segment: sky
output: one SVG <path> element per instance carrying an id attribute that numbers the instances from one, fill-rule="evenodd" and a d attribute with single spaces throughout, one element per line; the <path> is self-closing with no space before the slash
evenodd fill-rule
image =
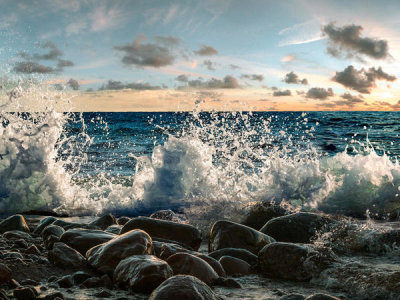
<path id="1" fill-rule="evenodd" d="M 368 0 L 288 0 L 284 1 L 258 0 L 239 1 L 235 0 L 169 1 L 131 0 L 0 0 L 0 87 L 8 80 L 33 77 L 46 85 L 73 93 L 75 110 L 122 111 L 129 110 L 136 111 L 190 110 L 198 103 L 203 109 L 232 110 L 400 110 L 400 2 L 395 0 L 376 1 Z"/>

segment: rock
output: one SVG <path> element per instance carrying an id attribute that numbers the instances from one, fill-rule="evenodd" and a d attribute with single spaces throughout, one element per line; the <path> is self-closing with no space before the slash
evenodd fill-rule
<path id="1" fill-rule="evenodd" d="M 148 233 L 152 238 L 157 238 L 169 240 L 176 241 L 185 245 L 197 251 L 201 242 L 201 235 L 200 231 L 196 228 L 190 225 L 186 224 L 181 224 L 168 221 L 160 220 L 144 217 L 138 217 L 131 220 L 125 224 L 121 231 L 121 235 L 122 234 L 133 229 L 141 229 Z"/>
<path id="2" fill-rule="evenodd" d="M 334 260 L 334 255 L 330 253 L 327 249 L 320 250 L 311 245 L 295 244 L 279 242 L 265 246 L 259 253 L 259 263 L 263 274 L 268 277 L 296 281 L 308 281 L 316 274 L 327 268 Z"/>
<path id="3" fill-rule="evenodd" d="M 23 239 L 17 239 L 19 240 L 15 240 L 14 243 L 13 249 L 16 248 L 21 248 L 26 249 L 28 247 L 28 243 Z"/>
<path id="4" fill-rule="evenodd" d="M 45 241 L 44 239 L 44 244 L 46 249 L 49 250 L 51 250 L 52 249 L 54 244 L 57 242 L 59 242 L 59 237 L 58 237 L 54 235 L 50 235 L 48 236 L 47 237 Z"/>
<path id="5" fill-rule="evenodd" d="M 91 277 L 91 275 L 85 272 L 81 271 L 78 271 L 73 274 L 72 275 L 73 280 L 76 285 L 78 285 L 82 283 L 86 280 Z"/>
<path id="6" fill-rule="evenodd" d="M 57 220 L 55 217 L 51 216 L 47 217 L 46 217 L 41 220 L 40 221 L 38 225 L 33 232 L 34 234 L 39 235 L 41 234 L 43 229 L 49 225 L 53 223 Z"/>
<path id="7" fill-rule="evenodd" d="M 170 278 L 165 281 L 156 289 L 152 293 L 149 298 L 149 300 L 176 300 L 180 299 L 203 300 L 217 300 L 218 298 L 214 293 L 206 284 L 195 277 L 186 275 L 179 275 Z"/>
<path id="8" fill-rule="evenodd" d="M 28 247 L 25 251 L 26 254 L 30 254 L 38 256 L 39 255 L 41 255 L 41 253 L 36 246 L 37 245 L 32 245 Z"/>
<path id="9" fill-rule="evenodd" d="M 94 297 L 103 298 L 108 298 L 112 296 L 112 292 L 111 294 L 110 292 L 106 290 L 103 290 L 97 293 L 93 294 Z"/>
<path id="10" fill-rule="evenodd" d="M 39 285 L 39 282 L 31 279 L 26 279 L 21 281 L 21 285 L 26 286 L 26 285 L 35 286 Z"/>
<path id="11" fill-rule="evenodd" d="M 255 254 L 256 254 L 266 245 L 271 243 L 275 241 L 273 238 L 254 229 L 243 225 L 228 221 L 217 221 L 212 227 L 210 232 L 209 245 L 209 252 L 225 248 L 239 248 L 246 249 Z"/>
<path id="12" fill-rule="evenodd" d="M 258 256 L 245 249 L 235 248 L 224 248 L 212 252 L 208 254 L 211 257 L 217 260 L 218 260 L 223 256 L 229 256 L 238 258 L 245 261 L 251 265 L 252 267 L 256 267 L 258 264 Z"/>
<path id="13" fill-rule="evenodd" d="M 269 221 L 260 229 L 260 231 L 272 237 L 278 241 L 282 242 L 303 243 L 309 243 L 313 237 L 315 237 L 316 233 L 321 230 L 332 222 L 332 220 L 326 217 L 317 214 L 301 212 L 281 217 L 276 218 Z"/>
<path id="14" fill-rule="evenodd" d="M 306 300 L 339 300 L 339 298 L 324 294 L 320 293 L 316 294 L 314 294 L 307 297 Z"/>
<path id="15" fill-rule="evenodd" d="M 104 230 L 108 227 L 112 225 L 117 224 L 115 217 L 111 214 L 107 214 L 90 223 L 90 225 L 98 227 L 102 230 Z"/>
<path id="16" fill-rule="evenodd" d="M 117 223 L 119 225 L 124 225 L 132 219 L 130 218 L 125 216 L 121 216 L 123 217 L 118 218 Z"/>
<path id="17" fill-rule="evenodd" d="M 79 252 L 84 256 L 88 250 L 93 247 L 104 243 L 109 241 L 113 239 L 116 235 L 99 230 L 87 229 L 72 229 L 67 231 L 61 236 L 60 241 L 68 245 L 73 248 Z"/>
<path id="18" fill-rule="evenodd" d="M 77 268 L 81 267 L 85 265 L 85 259 L 79 252 L 65 244 L 60 242 L 54 243 L 53 249 L 48 252 L 48 258 L 51 263 L 60 267 L 67 268 Z"/>
<path id="19" fill-rule="evenodd" d="M 299 294 L 288 294 L 290 295 L 286 295 L 279 298 L 278 300 L 303 300 L 306 298 L 303 295 Z"/>
<path id="20" fill-rule="evenodd" d="M 73 279 L 71 275 L 67 275 L 56 281 L 60 287 L 65 288 L 69 288 L 73 287 L 74 284 Z"/>
<path id="21" fill-rule="evenodd" d="M 105 233 L 106 232 L 118 235 L 120 232 L 122 228 L 122 225 L 112 225 L 108 227 L 105 229 Z"/>
<path id="22" fill-rule="evenodd" d="M 171 267 L 175 275 L 191 275 L 199 279 L 204 282 L 208 285 L 212 285 L 215 280 L 219 277 L 212 267 L 205 261 L 193 255 L 186 253 L 178 253 L 171 256 L 167 259 L 167 262 Z"/>
<path id="23" fill-rule="evenodd" d="M 114 272 L 114 282 L 123 288 L 129 287 L 133 292 L 150 293 L 169 277 L 173 276 L 173 272 L 170 266 L 164 261 L 152 255 L 135 255 L 120 261 Z"/>
<path id="24" fill-rule="evenodd" d="M 7 265 L 0 263 L 0 284 L 2 283 L 9 282 L 7 281 L 11 280 L 12 274 L 11 268 L 10 270 Z"/>
<path id="25" fill-rule="evenodd" d="M 115 268 L 121 260 L 130 256 L 135 255 L 152 254 L 153 249 L 151 237 L 145 232 L 141 230 L 133 230 L 116 237 L 108 242 L 94 247 L 87 251 L 86 257 L 91 266 L 104 273 L 113 273 Z"/>
<path id="26" fill-rule="evenodd" d="M 161 220 L 169 221 L 177 223 L 181 223 L 183 224 L 188 223 L 187 219 L 183 216 L 177 214 L 172 211 L 173 210 L 167 209 L 169 210 L 160 210 L 155 212 L 150 215 L 150 218 Z"/>
<path id="27" fill-rule="evenodd" d="M 194 253 L 193 255 L 202 259 L 208 263 L 220 277 L 225 277 L 226 275 L 226 273 L 223 267 L 219 261 L 207 255 L 199 253 Z"/>
<path id="28" fill-rule="evenodd" d="M 9 300 L 9 299 L 5 290 L 4 289 L 0 289 L 0 299 L 3 300 Z"/>
<path id="29" fill-rule="evenodd" d="M 162 243 L 161 250 L 159 257 L 160 258 L 164 260 L 166 260 L 171 256 L 175 254 L 180 252 L 187 253 L 193 253 L 193 251 L 191 251 L 180 246 L 176 244 L 170 243 Z"/>
<path id="30" fill-rule="evenodd" d="M 28 240 L 32 239 L 32 236 L 26 232 L 17 230 L 11 230 L 13 231 L 8 231 L 3 234 L 3 237 L 10 240 L 11 239 L 24 239 Z"/>
<path id="31" fill-rule="evenodd" d="M 219 277 L 214 283 L 214 285 L 219 286 L 230 288 L 243 288 L 241 284 L 235 280 L 231 278 L 229 278 Z"/>
<path id="32" fill-rule="evenodd" d="M 41 235 L 44 242 L 50 235 L 53 235 L 59 238 L 64 234 L 65 230 L 61 227 L 57 225 L 50 225 L 43 229 Z"/>
<path id="33" fill-rule="evenodd" d="M 36 299 L 37 294 L 36 290 L 32 287 L 19 287 L 14 290 L 13 295 L 16 299 L 21 300 L 32 300 Z"/>
<path id="34" fill-rule="evenodd" d="M 240 259 L 234 257 L 228 256 L 222 256 L 219 261 L 225 271 L 227 275 L 247 275 L 253 273 L 250 264 Z"/>
<path id="35" fill-rule="evenodd" d="M 21 259 L 22 261 L 23 257 L 19 252 L 5 252 L 7 253 L 3 254 L 2 258 L 5 259 Z"/>
<path id="36" fill-rule="evenodd" d="M 101 276 L 103 277 L 92 277 L 86 280 L 82 283 L 83 286 L 87 288 L 97 288 L 101 287 L 112 288 L 112 282 L 108 276 L 106 275 Z"/>
<path id="37" fill-rule="evenodd" d="M 55 292 L 48 294 L 44 296 L 43 300 L 57 300 L 61 299 L 61 300 L 65 299 L 64 295 L 60 292 Z"/>
<path id="38" fill-rule="evenodd" d="M 24 217 L 21 215 L 14 215 L 9 217 L 1 222 L 0 223 L 0 233 L 5 233 L 5 232 L 14 230 L 26 232 L 30 232 L 30 230 L 26 222 Z"/>
<path id="39" fill-rule="evenodd" d="M 251 207 L 243 221 L 240 223 L 254 229 L 259 230 L 271 219 L 289 214 L 289 211 L 282 207 L 278 204 L 270 203 L 258 203 Z"/>

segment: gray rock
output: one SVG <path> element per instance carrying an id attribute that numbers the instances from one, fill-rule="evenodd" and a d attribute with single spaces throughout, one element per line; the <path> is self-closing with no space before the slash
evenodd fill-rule
<path id="1" fill-rule="evenodd" d="M 199 253 L 193 253 L 193 255 L 202 259 L 208 263 L 220 277 L 225 277 L 226 275 L 226 273 L 223 267 L 219 261 L 207 255 Z"/>
<path id="2" fill-rule="evenodd" d="M 152 293 L 149 298 L 149 300 L 176 300 L 180 299 L 203 300 L 217 300 L 218 298 L 214 293 L 206 284 L 195 277 L 186 275 L 179 275 L 170 278 L 165 281 L 156 289 Z"/>
<path id="3" fill-rule="evenodd" d="M 131 220 L 131 218 L 124 216 L 120 217 L 119 217 L 117 221 L 117 224 L 120 225 L 124 225 Z"/>
<path id="4" fill-rule="evenodd" d="M 243 225 L 228 221 L 217 221 L 212 227 L 210 232 L 209 245 L 209 252 L 225 248 L 239 248 L 246 249 L 255 254 L 260 250 L 266 245 L 276 241 L 269 236 L 254 229 Z"/>
<path id="5" fill-rule="evenodd" d="M 92 225 L 98 227 L 102 230 L 104 230 L 108 227 L 112 225 L 117 224 L 115 217 L 111 214 L 107 214 L 90 223 L 90 225 Z"/>
<path id="6" fill-rule="evenodd" d="M 167 262 L 171 267 L 175 275 L 191 275 L 199 279 L 207 284 L 211 286 L 215 280 L 219 277 L 212 267 L 205 261 L 193 255 L 186 253 L 178 253 L 171 256 L 167 259 Z"/>
<path id="7" fill-rule="evenodd" d="M 118 236 L 106 243 L 94 247 L 87 251 L 86 257 L 90 265 L 101 272 L 112 274 L 115 268 L 119 263 L 122 260 L 130 256 L 135 255 L 152 254 L 153 249 L 151 237 L 145 232 L 141 230 L 133 230 Z"/>
<path id="8" fill-rule="evenodd" d="M 181 224 L 168 221 L 160 220 L 144 217 L 138 217 L 131 220 L 125 224 L 121 231 L 121 235 L 122 234 L 133 229 L 141 229 L 148 233 L 152 238 L 156 239 L 158 238 L 172 241 L 176 241 L 185 245 L 197 251 L 201 242 L 201 235 L 200 231 L 196 228 L 190 225 L 186 224 Z"/>
<path id="9" fill-rule="evenodd" d="M 53 249 L 48 252 L 48 258 L 51 263 L 58 266 L 65 268 L 77 268 L 81 267 L 85 265 L 85 259 L 79 252 L 65 244 L 60 242 L 54 243 Z"/>
<path id="10" fill-rule="evenodd" d="M 61 236 L 60 241 L 68 245 L 73 248 L 79 252 L 83 255 L 85 255 L 87 251 L 91 248 L 100 244 L 102 244 L 111 240 L 117 235 L 99 230 L 87 229 L 72 229 L 67 231 Z"/>
<path id="11" fill-rule="evenodd" d="M 9 217 L 1 222 L 0 223 L 0 233 L 5 233 L 5 232 L 14 230 L 26 232 L 30 232 L 30 230 L 26 222 L 24 217 L 21 215 L 14 215 Z"/>
<path id="12" fill-rule="evenodd" d="M 57 225 L 50 225 L 43 229 L 41 235 L 44 242 L 50 235 L 57 236 L 59 239 L 65 231 L 63 228 Z"/>
<path id="13" fill-rule="evenodd" d="M 43 229 L 49 225 L 53 223 L 57 220 L 55 217 L 51 216 L 47 217 L 46 217 L 41 220 L 40 221 L 38 225 L 33 232 L 34 234 L 39 235 L 41 234 Z"/>
<path id="14" fill-rule="evenodd" d="M 275 240 L 283 242 L 302 243 L 309 243 L 315 236 L 317 232 L 321 230 L 325 227 L 332 223 L 332 220 L 326 217 L 317 214 L 302 212 L 276 218 L 269 221 L 260 229 L 260 231 L 274 238 Z"/>
<path id="15" fill-rule="evenodd" d="M 257 266 L 258 264 L 258 256 L 245 249 L 235 248 L 224 248 L 212 252 L 208 254 L 209 256 L 214 258 L 218 260 L 223 256 L 229 256 L 238 258 L 245 261 L 250 264 L 253 268 Z"/>
<path id="16" fill-rule="evenodd" d="M 3 237 L 7 239 L 24 239 L 28 240 L 32 239 L 32 236 L 28 233 L 23 231 L 15 230 L 11 230 L 13 231 L 8 231 L 3 234 Z"/>
<path id="17" fill-rule="evenodd" d="M 170 266 L 164 261 L 152 255 L 135 255 L 120 261 L 114 272 L 114 282 L 123 288 L 129 287 L 133 292 L 150 293 L 167 279 L 173 275 L 173 272 Z"/>
<path id="18" fill-rule="evenodd" d="M 83 271 L 78 271 L 73 274 L 72 275 L 73 280 L 76 285 L 78 285 L 82 283 L 86 280 L 93 276 Z"/>
<path id="19" fill-rule="evenodd" d="M 219 261 L 225 271 L 227 275 L 247 275 L 253 273 L 253 271 L 251 267 L 247 262 L 237 258 L 229 256 L 222 256 Z"/>
<path id="20" fill-rule="evenodd" d="M 270 203 L 257 203 L 249 209 L 245 218 L 241 223 L 242 224 L 255 229 L 259 230 L 271 219 L 289 214 L 290 212 L 285 209 L 278 204 Z"/>

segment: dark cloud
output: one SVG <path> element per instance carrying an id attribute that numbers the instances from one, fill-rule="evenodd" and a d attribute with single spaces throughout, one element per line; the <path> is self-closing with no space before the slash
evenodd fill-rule
<path id="1" fill-rule="evenodd" d="M 122 63 L 127 66 L 134 66 L 141 67 L 148 66 L 157 68 L 173 64 L 175 59 L 176 59 L 176 55 L 169 46 L 165 45 L 165 42 L 151 43 L 141 43 L 146 39 L 144 35 L 138 36 L 133 43 L 129 43 L 125 45 L 119 46 L 115 46 L 114 49 L 123 53 L 122 59 Z M 167 37 L 168 40 L 173 37 Z M 158 41 L 159 39 L 162 37 L 158 37 Z"/>
<path id="2" fill-rule="evenodd" d="M 57 69 L 61 70 L 66 67 L 69 67 L 74 66 L 73 62 L 68 60 L 59 59 L 57 63 Z"/>
<path id="3" fill-rule="evenodd" d="M 67 82 L 68 87 L 69 86 L 70 87 L 74 90 L 79 90 L 80 86 L 77 80 L 76 80 L 72 78 Z"/>
<path id="4" fill-rule="evenodd" d="M 158 43 L 163 44 L 167 46 L 178 46 L 180 43 L 180 39 L 177 37 L 169 36 L 165 37 L 161 36 L 156 36 L 156 38 L 155 38 Z"/>
<path id="5" fill-rule="evenodd" d="M 388 42 L 385 40 L 380 40 L 367 37 L 361 37 L 363 27 L 354 24 L 341 27 L 336 27 L 332 22 L 322 28 L 322 33 L 329 38 L 329 42 L 328 53 L 339 58 L 344 56 L 349 58 L 354 57 L 359 57 L 359 55 L 364 55 L 376 59 L 383 59 L 390 56 L 389 51 Z"/>
<path id="6" fill-rule="evenodd" d="M 380 66 L 378 69 L 372 68 L 366 70 L 363 68 L 359 70 L 356 69 L 351 65 L 344 70 L 336 73 L 332 80 L 341 84 L 346 87 L 357 91 L 361 93 L 368 94 L 370 93 L 372 88 L 376 87 L 376 81 L 378 80 L 395 81 L 396 79 L 395 75 L 390 75 L 384 72 Z"/>
<path id="7" fill-rule="evenodd" d="M 234 64 L 230 64 L 229 67 L 234 70 L 236 69 L 240 69 L 240 67 L 239 66 Z"/>
<path id="8" fill-rule="evenodd" d="M 345 105 L 351 107 L 352 107 L 357 104 L 364 103 L 364 99 L 362 95 L 361 94 L 357 96 L 352 95 L 348 92 L 341 95 L 341 98 L 344 100 L 338 100 L 334 102 L 338 105 Z"/>
<path id="9" fill-rule="evenodd" d="M 193 52 L 196 54 L 202 56 L 210 56 L 218 54 L 218 51 L 214 48 L 212 46 L 206 45 L 201 45 L 199 49 L 199 50 Z"/>
<path id="10" fill-rule="evenodd" d="M 334 96 L 334 94 L 332 88 L 327 88 L 329 89 L 315 87 L 313 88 L 311 88 L 307 91 L 306 96 L 307 98 L 314 99 L 324 100 L 328 98 L 329 97 Z"/>
<path id="11" fill-rule="evenodd" d="M 260 82 L 264 80 L 264 76 L 261 74 L 243 74 L 242 73 L 241 78 L 257 81 L 261 81 Z"/>
<path id="12" fill-rule="evenodd" d="M 37 73 L 44 74 L 56 72 L 54 71 L 56 70 L 51 67 L 40 64 L 36 62 L 17 62 L 14 67 L 14 71 L 18 73 L 22 73 L 29 74 Z"/>
<path id="13" fill-rule="evenodd" d="M 189 80 L 188 76 L 184 74 L 182 74 L 178 76 L 174 79 L 177 81 L 182 82 L 188 82 Z"/>
<path id="14" fill-rule="evenodd" d="M 101 87 L 100 86 L 99 90 L 120 90 L 124 89 L 141 90 L 158 90 L 163 89 L 159 86 L 153 86 L 148 83 L 124 83 L 120 81 L 107 80 L 109 81 Z"/>
<path id="15" fill-rule="evenodd" d="M 203 100 L 209 99 L 213 101 L 214 102 L 220 102 L 223 95 L 223 93 L 220 93 L 212 91 L 199 91 L 196 93 L 199 99 L 200 100 L 205 101 Z"/>
<path id="16" fill-rule="evenodd" d="M 203 65 L 207 67 L 207 69 L 211 71 L 215 71 L 216 70 L 215 67 L 215 63 L 214 63 L 210 60 L 205 60 L 204 62 L 203 60 Z"/>
<path id="17" fill-rule="evenodd" d="M 292 72 L 286 74 L 284 79 L 282 80 L 286 83 L 291 84 L 299 84 L 308 85 L 308 80 L 306 78 L 300 79 L 298 75 L 292 71 Z"/>
<path id="18" fill-rule="evenodd" d="M 276 97 L 287 96 L 291 96 L 291 92 L 290 90 L 286 90 L 280 91 L 281 90 L 276 90 L 275 92 L 274 90 L 273 96 Z"/>
<path id="19" fill-rule="evenodd" d="M 205 81 L 201 78 L 196 79 L 188 81 L 186 86 L 182 86 L 178 88 L 180 89 L 188 88 L 209 89 L 230 89 L 241 88 L 236 78 L 230 75 L 226 75 L 223 79 L 210 78 L 212 79 Z"/>

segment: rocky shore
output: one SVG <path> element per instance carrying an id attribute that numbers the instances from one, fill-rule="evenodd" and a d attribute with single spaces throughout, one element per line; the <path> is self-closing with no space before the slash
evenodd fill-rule
<path id="1" fill-rule="evenodd" d="M 396 226 L 376 228 L 354 219 L 304 212 L 290 212 L 279 206 L 267 204 L 260 204 L 253 207 L 239 224 L 225 219 L 215 222 L 207 232 L 201 231 L 183 216 L 169 211 L 159 211 L 148 217 L 115 217 L 110 214 L 88 221 L 83 218 L 65 218 L 53 216 L 36 217 L 16 215 L 0 220 L 0 299 L 102 299 L 210 299 L 283 299 L 287 300 L 314 299 L 400 299 L 400 272 L 397 248 L 400 243 L 400 231 Z"/>

